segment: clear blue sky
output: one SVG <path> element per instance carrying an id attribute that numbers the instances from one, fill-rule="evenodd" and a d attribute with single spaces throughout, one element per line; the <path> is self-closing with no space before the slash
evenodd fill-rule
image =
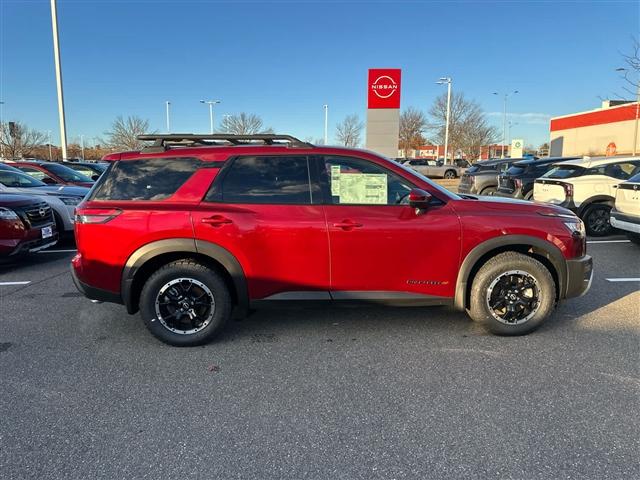
<path id="1" fill-rule="evenodd" d="M 352 112 L 365 119 L 367 68 L 394 67 L 403 69 L 402 109 L 413 106 L 426 110 L 443 88 L 433 83 L 441 75 L 453 76 L 455 89 L 480 102 L 496 125 L 501 126 L 502 101 L 490 93 L 517 89 L 521 92 L 509 102 L 513 115 L 512 135 L 536 146 L 548 139 L 548 117 L 596 108 L 602 97 L 615 97 L 624 84 L 614 69 L 622 64 L 620 52 L 629 52 L 633 36 L 640 32 L 639 2 L 547 2 L 305 1 L 108 1 L 59 0 L 58 11 L 69 139 L 77 141 L 81 133 L 89 140 L 103 133 L 117 115 L 137 115 L 150 120 L 152 128 L 164 132 L 164 101 L 172 101 L 172 131 L 208 132 L 208 110 L 199 99 L 222 99 L 215 115 L 245 112 L 257 113 L 278 132 L 320 138 L 323 132 L 323 103 L 330 105 L 330 138 L 336 123 Z M 0 100 L 4 101 L 3 118 L 20 120 L 41 131 L 52 130 L 57 144 L 58 130 L 49 2 L 45 0 L 0 0 Z"/>

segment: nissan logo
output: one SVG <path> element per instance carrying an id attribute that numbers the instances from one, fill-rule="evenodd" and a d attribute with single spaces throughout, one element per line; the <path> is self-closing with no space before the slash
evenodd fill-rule
<path id="1" fill-rule="evenodd" d="M 46 212 L 46 209 L 41 207 L 38 212 L 41 217 L 45 216 Z"/>
<path id="2" fill-rule="evenodd" d="M 385 99 L 391 97 L 396 91 L 398 87 L 397 83 L 390 77 L 386 75 L 382 75 L 377 78 L 373 83 L 371 87 L 374 93 L 380 98 Z"/>

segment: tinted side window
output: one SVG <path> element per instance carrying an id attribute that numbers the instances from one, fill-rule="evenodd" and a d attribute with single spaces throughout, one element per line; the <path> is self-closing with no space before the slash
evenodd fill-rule
<path id="1" fill-rule="evenodd" d="M 91 198 L 95 200 L 149 200 L 156 201 L 165 199 L 171 196 L 186 182 L 202 163 L 199 159 L 192 158 L 155 158 L 149 159 L 117 161 L 101 179 Z"/>
<path id="2" fill-rule="evenodd" d="M 230 203 L 277 204 L 308 204 L 313 203 L 308 158 L 303 156 L 273 156 L 257 157 L 241 157 L 234 160 L 222 180 L 221 191 L 222 202 Z"/>
<path id="3" fill-rule="evenodd" d="M 321 180 L 326 185 L 332 204 L 373 205 L 403 205 L 408 203 L 408 195 L 413 186 L 407 181 L 395 174 L 371 162 L 364 160 L 347 157 L 324 157 L 324 161 L 321 165 Z"/>

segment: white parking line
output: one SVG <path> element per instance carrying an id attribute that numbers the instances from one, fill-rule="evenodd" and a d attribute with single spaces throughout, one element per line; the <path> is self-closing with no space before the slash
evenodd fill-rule
<path id="1" fill-rule="evenodd" d="M 610 243 L 630 243 L 630 240 L 593 240 L 591 241 L 587 241 L 587 244 L 591 244 Z"/>
<path id="2" fill-rule="evenodd" d="M 42 250 L 37 253 L 70 253 L 77 252 L 77 250 L 75 249 L 71 249 L 67 250 Z"/>
<path id="3" fill-rule="evenodd" d="M 14 282 L 0 282 L 0 286 L 5 286 L 22 285 L 26 285 L 31 283 L 31 281 L 18 281 Z"/>
<path id="4" fill-rule="evenodd" d="M 606 280 L 610 282 L 640 282 L 640 277 L 636 278 L 607 278 Z"/>

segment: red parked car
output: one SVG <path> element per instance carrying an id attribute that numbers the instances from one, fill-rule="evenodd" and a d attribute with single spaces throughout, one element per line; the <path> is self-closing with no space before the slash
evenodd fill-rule
<path id="1" fill-rule="evenodd" d="M 58 235 L 52 211 L 50 206 L 36 197 L 13 194 L 0 194 L 0 259 L 37 251 L 57 244 Z"/>
<path id="2" fill-rule="evenodd" d="M 12 163 L 10 165 L 49 185 L 61 184 L 62 185 L 72 185 L 86 187 L 90 188 L 94 185 L 95 181 L 85 175 L 57 162 L 32 161 L 26 162 L 21 161 Z"/>
<path id="3" fill-rule="evenodd" d="M 580 219 L 566 209 L 516 200 L 455 195 L 408 168 L 370 152 L 338 147 L 317 147 L 285 135 L 156 135 L 140 137 L 156 143 L 139 151 L 108 155 L 105 159 L 113 162 L 86 199 L 78 206 L 76 220 L 77 254 L 71 262 L 76 287 L 91 299 L 125 304 L 129 313 L 140 311 L 144 323 L 157 338 L 172 345 L 197 345 L 212 339 L 235 309 L 240 313 L 262 303 L 302 301 L 365 302 L 398 305 L 452 305 L 497 334 L 516 335 L 533 331 L 552 312 L 558 300 L 585 294 L 592 279 L 592 259 L 587 255 L 584 228 Z"/>

